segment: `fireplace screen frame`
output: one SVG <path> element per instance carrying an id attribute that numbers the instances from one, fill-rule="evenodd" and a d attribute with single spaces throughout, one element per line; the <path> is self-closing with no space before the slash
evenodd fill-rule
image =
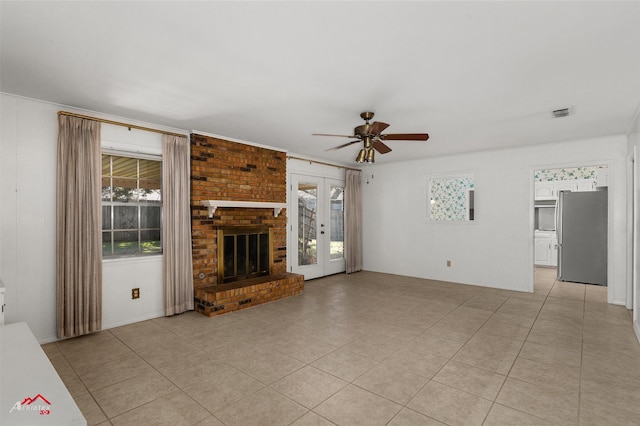
<path id="1" fill-rule="evenodd" d="M 273 228 L 269 226 L 233 226 L 229 227 L 219 227 L 217 230 L 217 251 L 218 255 L 217 274 L 219 284 L 234 282 L 261 276 L 271 275 L 273 267 L 273 262 L 274 258 L 273 251 Z M 230 274 L 225 274 L 225 237 L 234 236 L 234 249 L 238 249 L 238 236 L 246 236 L 244 247 L 245 249 L 245 258 L 244 272 L 238 272 L 238 259 L 237 252 L 234 256 L 234 271 Z M 257 251 L 256 256 L 258 260 L 261 259 L 260 246 L 260 235 L 268 234 L 268 269 L 260 271 L 261 268 L 257 267 L 257 272 L 251 272 L 249 250 L 250 250 L 249 235 L 257 235 Z"/>

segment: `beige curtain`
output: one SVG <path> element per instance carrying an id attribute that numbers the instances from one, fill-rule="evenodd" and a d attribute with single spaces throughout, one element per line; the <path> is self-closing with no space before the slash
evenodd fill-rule
<path id="1" fill-rule="evenodd" d="M 362 222 L 361 189 L 361 171 L 348 169 L 346 173 L 345 202 L 345 245 L 346 273 L 352 273 L 362 270 L 362 230 L 361 226 Z"/>
<path id="2" fill-rule="evenodd" d="M 163 277 L 165 300 L 165 315 L 169 316 L 194 309 L 194 299 L 191 238 L 190 193 L 190 152 L 187 138 L 170 135 L 163 135 L 163 167 L 162 171 L 163 221 Z"/>
<path id="3" fill-rule="evenodd" d="M 100 330 L 102 326 L 102 265 L 101 242 L 101 169 L 100 122 L 62 115 L 59 115 L 59 131 L 57 153 L 56 261 L 57 297 L 57 334 L 59 338 L 78 336 Z"/>

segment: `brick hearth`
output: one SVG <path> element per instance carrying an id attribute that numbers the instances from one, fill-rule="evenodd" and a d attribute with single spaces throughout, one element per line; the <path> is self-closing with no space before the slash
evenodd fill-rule
<path id="1" fill-rule="evenodd" d="M 301 293 L 304 288 L 304 277 L 298 274 L 285 273 L 281 274 L 259 277 L 227 284 L 219 284 L 196 289 L 195 296 L 196 311 L 208 316 L 213 316 L 292 296 Z"/>

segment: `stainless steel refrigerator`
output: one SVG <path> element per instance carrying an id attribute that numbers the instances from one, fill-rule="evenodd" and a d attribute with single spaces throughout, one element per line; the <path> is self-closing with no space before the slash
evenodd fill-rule
<path id="1" fill-rule="evenodd" d="M 557 218 L 558 256 L 557 276 L 559 280 L 607 286 L 607 243 L 608 213 L 607 190 L 602 191 L 580 192 L 560 191 L 556 210 Z"/>

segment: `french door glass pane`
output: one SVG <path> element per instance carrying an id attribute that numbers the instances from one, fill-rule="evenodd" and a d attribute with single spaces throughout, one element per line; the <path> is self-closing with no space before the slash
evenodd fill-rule
<path id="1" fill-rule="evenodd" d="M 343 198 L 344 192 L 344 187 L 340 187 L 332 186 L 330 194 L 331 209 L 330 212 L 330 221 L 331 225 L 330 232 L 330 260 L 339 259 L 343 258 L 344 254 L 344 202 Z"/>
<path id="2" fill-rule="evenodd" d="M 299 183 L 298 186 L 298 266 L 306 265 L 317 264 L 317 255 L 316 251 L 317 245 L 317 229 L 316 225 L 318 188 L 317 184 Z"/>

